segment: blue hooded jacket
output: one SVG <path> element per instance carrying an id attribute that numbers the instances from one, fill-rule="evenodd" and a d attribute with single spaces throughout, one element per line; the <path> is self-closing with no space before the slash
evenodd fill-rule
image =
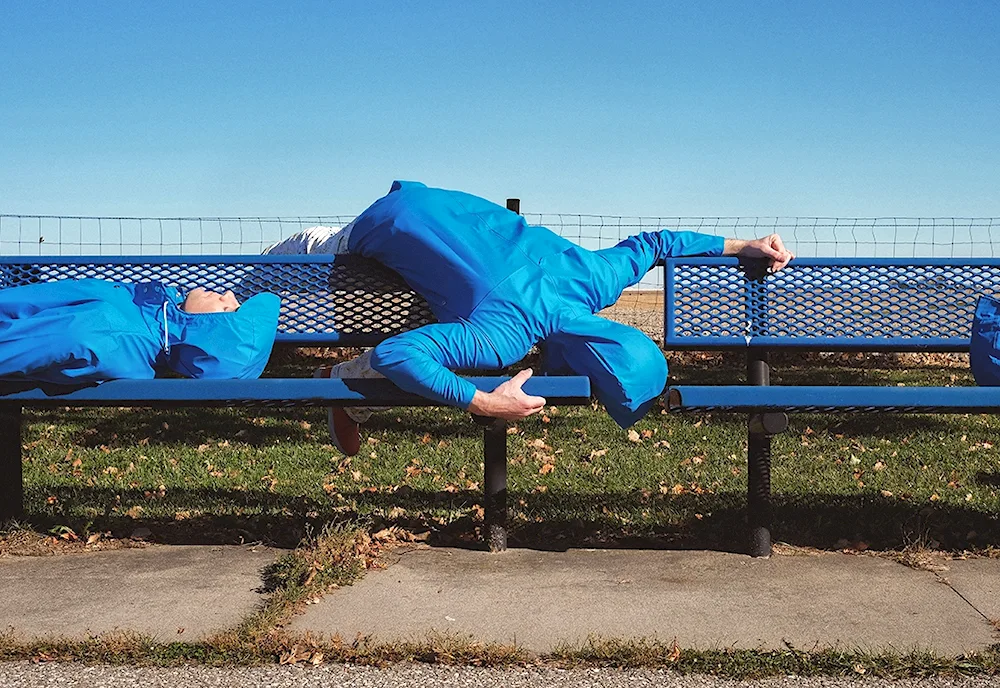
<path id="1" fill-rule="evenodd" d="M 192 314 L 179 309 L 184 299 L 179 290 L 154 281 L 133 283 L 83 279 L 45 282 L 0 290 L 0 379 L 65 384 L 96 382 L 112 379 L 152 379 L 158 370 L 169 369 L 191 378 L 258 378 L 267 362 L 276 332 L 280 300 L 274 294 L 259 294 L 247 300 L 236 312 Z"/>
<path id="2" fill-rule="evenodd" d="M 396 181 L 386 196 L 378 200 L 356 219 L 349 238 L 348 252 L 377 260 L 398 272 L 411 287 L 425 298 L 439 322 L 388 339 L 375 348 L 371 365 L 402 388 L 448 404 L 468 408 L 476 388 L 450 371 L 458 369 L 495 369 L 511 365 L 525 356 L 533 345 L 542 343 L 545 372 L 587 375 L 596 394 L 620 426 L 627 428 L 643 416 L 666 385 L 667 366 L 657 344 L 636 329 L 593 315 L 614 303 L 626 287 L 636 284 L 657 261 L 667 256 L 722 255 L 724 238 L 697 233 L 661 231 L 638 234 L 607 250 L 589 251 L 543 227 L 529 226 L 521 216 L 484 199 L 461 192 L 429 188 L 421 183 Z"/>

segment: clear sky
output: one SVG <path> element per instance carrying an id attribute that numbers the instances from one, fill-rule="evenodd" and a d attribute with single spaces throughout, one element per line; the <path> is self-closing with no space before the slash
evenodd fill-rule
<path id="1" fill-rule="evenodd" d="M 356 213 L 385 192 L 395 177 L 460 189 L 497 200 L 520 195 L 526 211 L 647 215 L 999 216 L 1000 196 L 1000 4 L 994 1 L 668 2 L 515 1 L 264 2 L 184 1 L 103 2 L 6 0 L 0 4 L 0 213 L 111 215 L 280 215 Z"/>

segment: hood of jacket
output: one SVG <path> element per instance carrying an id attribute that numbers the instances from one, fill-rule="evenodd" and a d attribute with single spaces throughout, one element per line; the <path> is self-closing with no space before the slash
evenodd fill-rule
<path id="1" fill-rule="evenodd" d="M 188 313 L 181 309 L 185 294 L 176 288 L 165 286 L 159 282 L 135 283 L 135 303 L 140 309 L 147 324 L 162 337 L 163 346 L 157 362 L 186 377 L 210 379 L 249 379 L 259 377 L 269 359 L 276 333 L 280 308 L 280 297 L 270 293 L 262 293 L 249 298 L 234 312 L 212 313 Z"/>

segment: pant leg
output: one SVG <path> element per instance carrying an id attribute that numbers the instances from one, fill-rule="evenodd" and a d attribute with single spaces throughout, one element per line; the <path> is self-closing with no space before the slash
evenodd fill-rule
<path id="1" fill-rule="evenodd" d="M 372 349 L 370 349 L 359 356 L 331 367 L 329 375 L 320 375 L 320 377 L 339 378 L 352 378 L 371 379 L 384 378 L 384 376 L 376 371 L 371 366 Z M 344 411 L 352 420 L 358 423 L 363 423 L 367 421 L 373 412 L 382 410 L 382 407 L 345 407 Z"/>
<path id="2" fill-rule="evenodd" d="M 355 220 L 342 228 L 319 226 L 311 227 L 291 235 L 264 250 L 262 255 L 344 254 L 348 253 L 347 247 L 350 234 L 354 226 Z"/>

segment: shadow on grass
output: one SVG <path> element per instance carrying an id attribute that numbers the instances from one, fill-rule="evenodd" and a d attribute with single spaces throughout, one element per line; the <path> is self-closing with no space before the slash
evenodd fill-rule
<path id="1" fill-rule="evenodd" d="M 281 442 L 315 442 L 328 443 L 326 411 L 319 406 L 288 409 L 253 408 L 249 409 L 195 408 L 162 409 L 122 408 L 80 409 L 76 411 L 78 423 L 87 426 L 73 437 L 73 442 L 82 446 L 183 445 L 197 446 L 207 438 L 232 440 L 256 448 L 267 448 Z M 448 416 L 437 413 L 420 413 L 410 409 L 402 414 L 389 410 L 375 414 L 364 426 L 363 433 L 388 431 L 409 433 L 417 437 L 430 433 L 436 440 L 482 436 L 482 428 L 474 423 L 470 414 L 458 411 Z M 30 409 L 32 423 L 60 425 L 66 422 L 67 412 L 62 409 Z"/>
<path id="2" fill-rule="evenodd" d="M 235 544 L 259 541 L 281 547 L 294 547 L 307 532 L 329 523 L 366 524 L 375 531 L 392 525 L 413 532 L 425 532 L 431 544 L 482 548 L 479 533 L 482 523 L 471 516 L 484 501 L 481 491 L 453 492 L 417 490 L 404 485 L 393 492 L 363 492 L 347 495 L 339 508 L 330 500 L 252 490 L 175 489 L 156 502 L 159 513 L 196 513 L 189 517 L 129 517 L 113 512 L 115 505 L 143 503 L 147 496 L 142 490 L 78 487 L 41 491 L 29 488 L 27 521 L 43 533 L 58 525 L 68 525 L 80 533 L 110 530 L 117 537 L 127 537 L 138 527 L 150 528 L 154 541 L 170 544 Z M 746 546 L 746 495 L 734 493 L 665 495 L 634 492 L 585 494 L 553 491 L 545 493 L 515 491 L 507 496 L 511 507 L 510 540 L 511 546 L 560 551 L 577 547 L 661 549 L 704 549 L 742 553 Z M 918 546 L 951 551 L 1000 547 L 1000 516 L 957 505 L 913 503 L 897 498 L 819 494 L 806 497 L 775 495 L 773 507 L 773 540 L 825 550 L 854 546 L 882 550 Z M 29 506 L 43 504 L 53 491 L 65 514 L 57 517 Z M 72 515 L 87 509 L 105 511 L 103 516 L 85 518 Z M 441 522 L 441 513 L 451 514 L 450 520 Z M 469 513 L 456 519 L 453 514 L 465 510 Z"/>
<path id="3" fill-rule="evenodd" d="M 976 483 L 987 486 L 994 487 L 1000 487 L 1000 473 L 980 471 L 976 474 L 975 479 Z"/>

